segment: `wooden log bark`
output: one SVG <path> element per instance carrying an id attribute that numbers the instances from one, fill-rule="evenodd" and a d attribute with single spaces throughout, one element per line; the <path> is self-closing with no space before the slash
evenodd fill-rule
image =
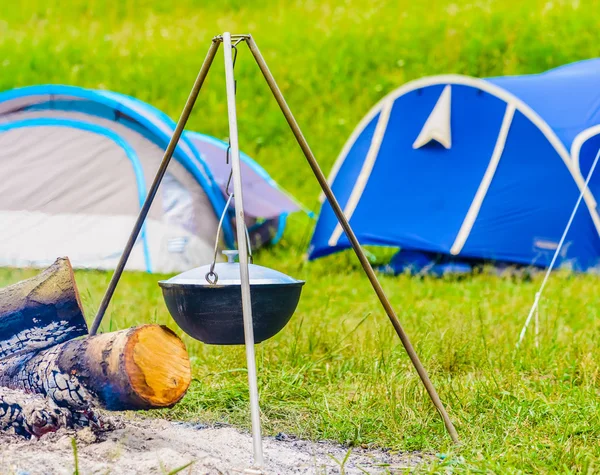
<path id="1" fill-rule="evenodd" d="M 55 401 L 59 406 L 83 410 L 94 404 L 112 410 L 125 410 L 146 409 L 172 406 L 182 398 L 189 386 L 191 379 L 190 361 L 184 344 L 168 327 L 156 325 L 146 325 L 125 330 L 64 342 L 34 354 L 20 354 L 0 360 L 0 386 L 46 395 Z"/>
<path id="2" fill-rule="evenodd" d="M 18 354 L 36 351 L 70 340 L 88 333 L 71 265 L 68 258 L 58 258 L 53 265 L 36 276 L 0 290 L 0 358 Z"/>

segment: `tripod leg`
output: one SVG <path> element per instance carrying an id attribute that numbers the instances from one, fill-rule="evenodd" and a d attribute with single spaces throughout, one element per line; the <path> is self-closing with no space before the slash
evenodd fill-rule
<path id="1" fill-rule="evenodd" d="M 236 220 L 237 242 L 239 253 L 239 260 L 241 296 L 248 375 L 254 461 L 254 468 L 260 469 L 264 464 L 259 402 L 252 313 L 252 306 L 248 264 L 248 249 L 244 219 L 243 194 L 239 147 L 238 142 L 237 117 L 235 98 L 235 84 L 233 64 L 231 35 L 226 32 L 223 36 L 228 112 L 231 149 L 231 159 L 233 178 Z"/>
<path id="2" fill-rule="evenodd" d="M 159 168 L 124 249 L 113 274 L 90 330 L 90 335 L 96 334 L 124 269 L 133 247 L 137 239 L 152 203 L 160 185 L 188 119 L 192 111 L 197 98 L 220 44 L 220 40 L 213 40 L 206 57 L 197 77 L 170 141 L 166 149 Z"/>
<path id="3" fill-rule="evenodd" d="M 458 435 L 427 373 L 395 313 L 362 248 L 331 189 L 310 148 L 265 61 L 252 37 L 248 37 L 246 41 L 257 63 L 284 115 L 313 172 L 332 208 L 339 222 L 346 234 L 357 256 L 377 295 L 416 370 L 420 377 L 433 403 L 440 414 L 448 432 L 454 442 L 458 444 Z"/>

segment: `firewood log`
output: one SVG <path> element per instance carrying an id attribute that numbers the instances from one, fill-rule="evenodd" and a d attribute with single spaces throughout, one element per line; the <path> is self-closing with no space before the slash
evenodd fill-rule
<path id="1" fill-rule="evenodd" d="M 0 386 L 42 394 L 54 400 L 59 406 L 83 410 L 93 405 L 112 410 L 131 410 L 170 407 L 181 399 L 187 390 L 191 380 L 190 362 L 184 343 L 167 327 L 156 325 L 145 325 L 126 330 L 103 334 L 61 343 L 34 354 L 19 354 L 0 360 Z"/>
<path id="2" fill-rule="evenodd" d="M 70 263 L 68 258 L 58 258 L 54 264 L 37 276 L 2 289 L 0 289 L 0 358 L 23 353 L 30 353 L 87 334 L 88 331 Z"/>

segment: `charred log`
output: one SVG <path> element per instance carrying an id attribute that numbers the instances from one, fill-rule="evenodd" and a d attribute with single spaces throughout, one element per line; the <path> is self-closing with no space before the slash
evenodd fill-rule
<path id="1" fill-rule="evenodd" d="M 0 432 L 11 433 L 29 438 L 32 436 L 39 437 L 49 432 L 53 432 L 63 427 L 69 428 L 74 427 L 74 418 L 70 410 L 57 406 L 53 401 L 38 394 L 29 394 L 5 388 L 0 388 Z"/>
<path id="2" fill-rule="evenodd" d="M 114 425 L 112 420 L 100 417 L 92 410 L 80 411 L 58 406 L 53 400 L 40 394 L 31 394 L 6 388 L 0 388 L 0 432 L 4 434 L 21 436 L 26 438 L 39 437 L 62 428 L 71 429 L 77 429 L 88 427 L 95 433 L 101 432 L 113 429 Z"/>
<path id="3" fill-rule="evenodd" d="M 0 290 L 0 358 L 23 353 L 31 353 L 72 339 L 87 334 L 88 331 L 70 263 L 68 258 L 58 258 L 54 264 L 35 277 L 4 288 Z"/>

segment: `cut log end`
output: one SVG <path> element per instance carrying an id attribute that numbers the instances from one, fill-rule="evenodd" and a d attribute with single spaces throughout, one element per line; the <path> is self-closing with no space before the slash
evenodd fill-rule
<path id="1" fill-rule="evenodd" d="M 124 353 L 126 372 L 129 376 L 131 386 L 138 396 L 152 407 L 168 407 L 179 401 L 187 391 L 191 380 L 191 369 L 188 354 L 184 344 L 178 336 L 165 326 L 147 325 L 136 329 L 127 342 Z"/>
<path id="2" fill-rule="evenodd" d="M 145 325 L 125 330 L 93 336 L 87 338 L 65 342 L 31 355 L 15 355 L 0 360 L 0 386 L 46 395 L 62 406 L 67 406 L 83 410 L 93 404 L 111 410 L 134 410 L 167 407 L 174 405 L 183 397 L 191 382 L 191 372 L 189 358 L 184 344 L 171 330 L 158 325 Z"/>

